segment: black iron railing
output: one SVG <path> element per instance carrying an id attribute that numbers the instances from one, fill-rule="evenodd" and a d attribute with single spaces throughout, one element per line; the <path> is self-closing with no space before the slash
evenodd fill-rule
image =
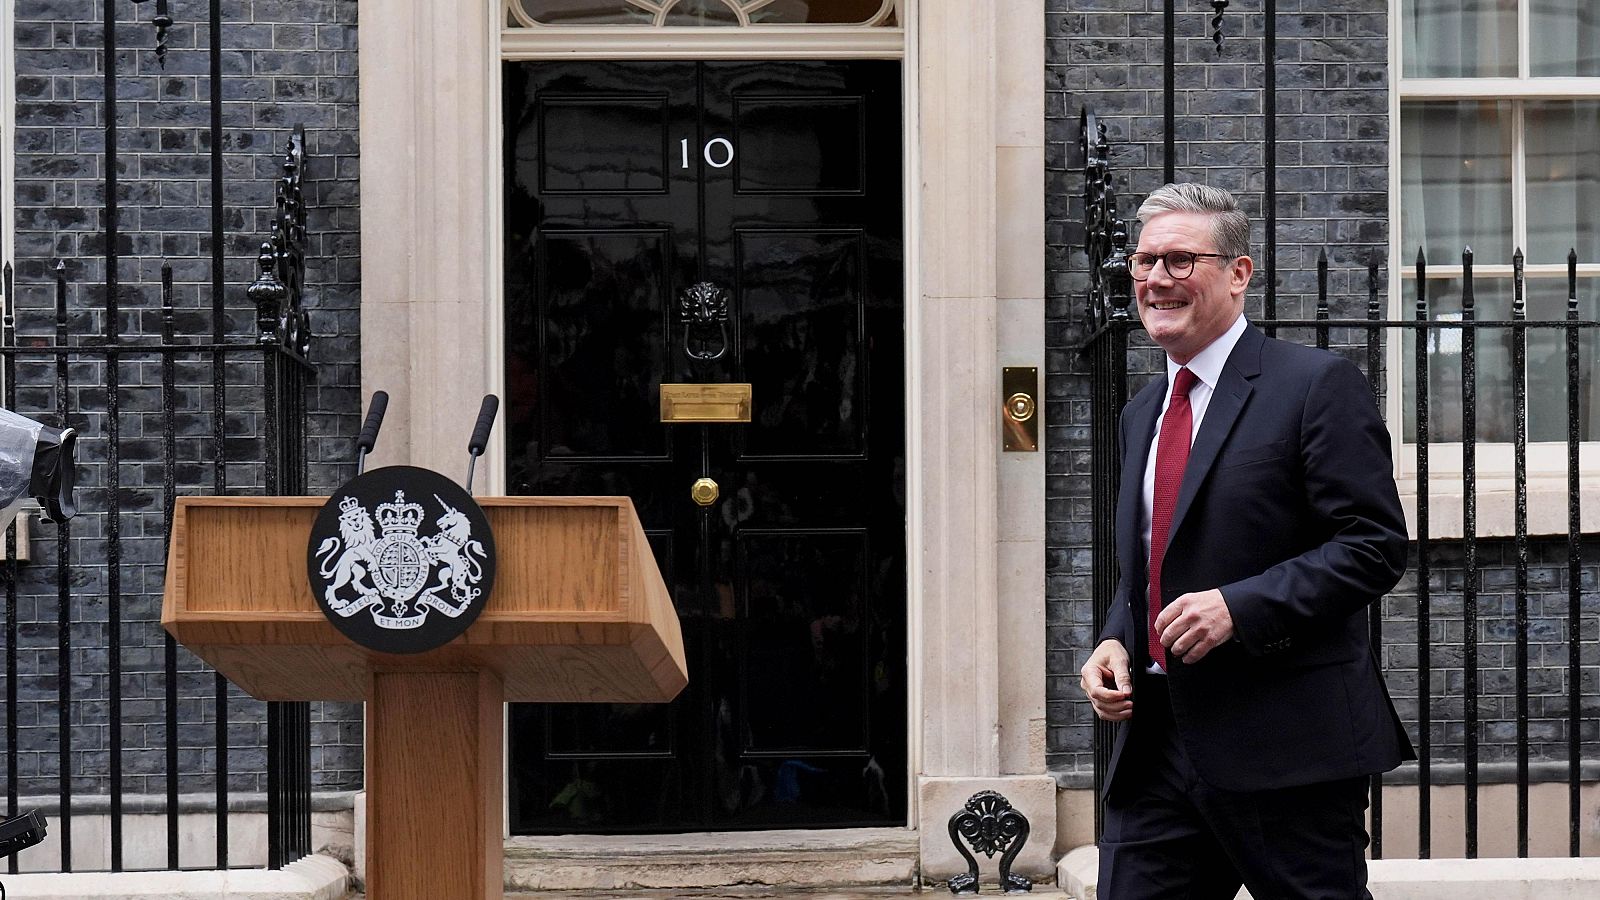
<path id="1" fill-rule="evenodd" d="M 301 185 L 305 164 L 304 131 L 296 127 L 287 148 L 271 236 L 261 247 L 258 276 L 247 292 L 257 309 L 252 331 L 229 340 L 219 265 L 213 287 L 210 335 L 179 335 L 177 317 L 196 318 L 193 311 L 174 308 L 172 268 L 162 266 L 159 339 L 122 335 L 114 282 L 106 285 L 102 335 L 75 333 L 73 323 L 94 318 L 94 310 L 68 308 L 69 268 L 56 263 L 53 333 L 41 334 L 17 319 L 12 266 L 4 267 L 5 312 L 0 342 L 5 407 L 79 429 L 79 464 L 100 477 L 80 480 L 79 492 L 104 502 L 81 502 L 78 519 L 54 526 L 54 552 L 23 564 L 13 528 L 5 540 L 6 815 L 18 815 L 22 796 L 18 679 L 24 642 L 19 603 L 54 597 L 57 808 L 61 871 L 74 870 L 72 822 L 83 784 L 106 776 L 111 870 L 124 869 L 124 760 L 132 751 L 124 743 L 126 727 L 160 724 L 164 739 L 167 868 L 194 867 L 180 855 L 180 815 L 185 813 L 185 783 L 210 783 L 215 795 L 216 867 L 229 866 L 230 751 L 240 743 L 228 726 L 264 718 L 260 712 L 235 715 L 229 684 L 163 635 L 163 709 L 158 720 L 148 710 L 150 699 L 123 697 L 125 677 L 148 685 L 156 673 L 124 670 L 123 634 L 158 628 L 160 582 L 126 590 L 123 581 L 125 561 L 124 520 L 141 522 L 139 510 L 158 500 L 169 536 L 174 498 L 181 493 L 305 494 L 308 480 L 304 447 L 310 334 L 302 298 L 305 216 Z M 310 852 L 310 717 L 307 703 L 266 703 L 268 864 L 275 869 Z M 107 772 L 86 771 L 76 736 L 99 715 L 104 710 Z M 186 731 L 199 723 L 193 709 L 210 699 L 211 745 L 197 749 Z M 104 649 L 107 671 L 74 678 L 74 661 Z M 198 672 L 210 672 L 210 698 L 180 688 Z M 182 761 L 198 753 L 215 761 L 208 773 Z M 133 722 L 123 716 L 134 701 L 144 710 Z M 103 624 L 104 646 L 79 636 L 99 633 Z M 159 494 L 145 472 L 161 471 Z M 105 591 L 86 595 L 81 585 L 101 585 Z M 245 473 L 241 484 L 229 484 L 230 471 Z"/>
<path id="2" fill-rule="evenodd" d="M 1091 410 L 1092 503 L 1095 534 L 1092 551 L 1093 626 L 1095 635 L 1101 634 L 1117 583 L 1118 568 L 1112 531 L 1104 534 L 1104 523 L 1114 523 L 1120 479 L 1117 418 L 1128 399 L 1127 331 L 1131 323 L 1132 289 L 1128 266 L 1128 227 L 1118 214 L 1105 128 L 1086 107 L 1081 116 L 1080 149 L 1085 160 L 1086 249 L 1090 278 L 1088 320 L 1095 336 L 1084 345 L 1092 377 Z M 1115 732 L 1111 723 L 1094 720 L 1094 796 L 1101 797 Z M 1095 803 L 1095 832 L 1098 836 L 1103 824 L 1103 805 Z"/>
<path id="3" fill-rule="evenodd" d="M 125 41 L 126 5 L 107 1 L 102 10 L 101 98 L 103 205 L 97 230 L 62 235 L 56 246 L 103 246 L 103 261 L 68 259 L 47 268 L 38 260 L 21 260 L 24 292 L 54 282 L 54 322 L 43 300 L 19 304 L 10 263 L 4 269 L 0 366 L 5 407 L 79 429 L 79 517 L 32 540 L 33 559 L 23 563 L 14 531 L 5 539 L 6 811 L 15 816 L 24 797 L 49 800 L 62 872 L 81 867 L 73 848 L 73 817 L 81 808 L 109 820 L 109 869 L 128 868 L 125 824 L 131 806 L 165 813 L 167 868 L 229 867 L 229 809 L 264 776 L 269 823 L 268 863 L 275 868 L 310 851 L 310 717 L 307 703 L 273 703 L 260 710 L 172 641 L 158 626 L 162 563 L 154 530 L 170 531 L 173 498 L 181 493 L 304 494 L 307 486 L 305 432 L 309 334 L 302 296 L 306 215 L 301 190 L 306 148 L 303 129 L 294 128 L 277 188 L 276 215 L 248 296 L 255 305 L 254 328 L 233 323 L 227 306 L 224 151 L 233 142 L 223 131 L 223 9 L 220 0 L 199 4 L 193 48 L 206 57 L 209 175 L 209 248 L 209 310 L 175 300 L 172 267 L 162 266 L 159 309 L 130 303 L 144 285 L 122 283 L 132 236 L 126 233 L 119 199 L 141 168 L 118 159 L 132 118 L 118 96 L 150 35 L 139 27 L 131 46 Z M 181 854 L 181 813 L 214 813 L 215 855 L 196 860 Z M 157 63 L 165 69 L 172 18 L 167 0 L 156 0 L 151 18 Z M 41 753 L 41 728 L 18 729 L 24 688 L 38 700 L 27 713 L 53 715 L 56 733 Z M 260 746 L 252 730 L 265 721 L 266 763 L 250 759 L 230 773 L 230 758 Z M 204 291 L 204 282 L 179 286 L 191 297 Z M 40 796 L 53 774 L 55 797 Z M 131 778 L 144 790 L 127 792 Z"/>

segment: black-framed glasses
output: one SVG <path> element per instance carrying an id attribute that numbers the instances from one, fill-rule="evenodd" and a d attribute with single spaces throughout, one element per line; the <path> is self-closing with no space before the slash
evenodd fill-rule
<path id="1" fill-rule="evenodd" d="M 1154 268 L 1157 260 L 1163 261 L 1170 276 L 1175 279 L 1185 279 L 1192 274 L 1196 260 L 1202 258 L 1233 259 L 1233 255 L 1213 253 L 1200 253 L 1183 250 L 1173 250 L 1162 254 L 1138 252 L 1128 255 L 1130 272 L 1133 279 L 1139 281 L 1147 280 Z"/>

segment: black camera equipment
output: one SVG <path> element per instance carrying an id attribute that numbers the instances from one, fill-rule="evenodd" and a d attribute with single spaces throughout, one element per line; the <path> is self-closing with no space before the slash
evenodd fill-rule
<path id="1" fill-rule="evenodd" d="M 38 811 L 34 810 L 17 817 L 0 823 L 0 858 L 8 857 L 43 841 L 47 834 L 46 821 Z"/>
<path id="2" fill-rule="evenodd" d="M 74 496 L 77 432 L 69 427 L 56 428 L 10 410 L 0 408 L 0 528 L 8 526 L 27 497 L 36 500 L 49 522 L 64 523 L 76 514 Z"/>
<path id="3" fill-rule="evenodd" d="M 71 428 L 58 429 L 42 425 L 37 439 L 28 491 L 39 503 L 50 521 L 58 523 L 65 522 L 77 513 L 74 499 L 76 431 Z"/>

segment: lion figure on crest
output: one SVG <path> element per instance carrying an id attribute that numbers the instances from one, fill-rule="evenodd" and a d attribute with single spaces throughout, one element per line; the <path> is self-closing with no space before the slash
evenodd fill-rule
<path id="1" fill-rule="evenodd" d="M 362 597 L 377 590 L 365 581 L 374 561 L 371 549 L 376 540 L 376 530 L 371 516 L 354 497 L 346 496 L 340 504 L 339 537 L 329 537 L 320 544 L 316 552 L 320 574 L 328 583 L 325 593 L 325 602 L 335 610 L 341 610 L 350 602 L 337 597 L 337 591 L 351 584 Z M 341 543 L 345 549 L 340 553 Z"/>

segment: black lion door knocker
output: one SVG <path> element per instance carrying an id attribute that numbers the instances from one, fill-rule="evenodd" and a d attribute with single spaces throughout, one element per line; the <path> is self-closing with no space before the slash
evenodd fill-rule
<path id="1" fill-rule="evenodd" d="M 728 344 L 728 301 L 725 292 L 710 282 L 698 282 L 680 294 L 678 306 L 678 321 L 683 328 L 684 352 L 692 359 L 698 361 L 718 360 L 725 354 Z"/>

